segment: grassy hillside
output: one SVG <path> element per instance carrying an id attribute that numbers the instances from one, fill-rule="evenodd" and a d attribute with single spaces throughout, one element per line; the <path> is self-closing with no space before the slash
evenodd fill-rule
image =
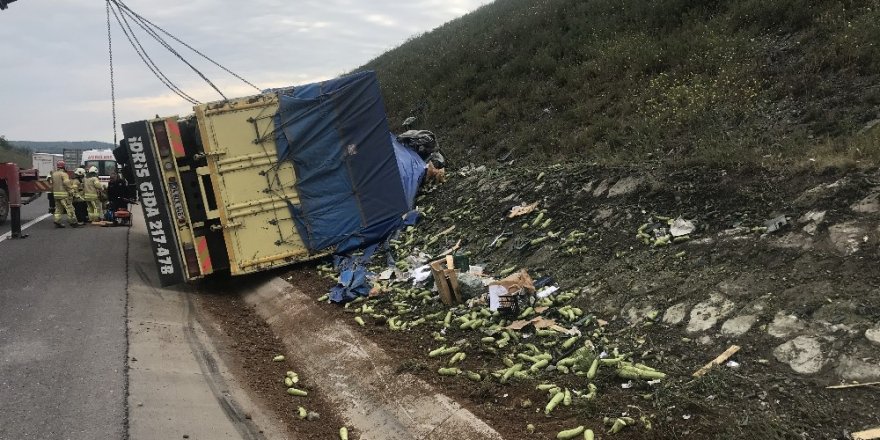
<path id="1" fill-rule="evenodd" d="M 821 163 L 861 162 L 876 163 L 880 157 L 880 129 L 869 129 L 880 116 L 880 0 L 778 0 L 500 0 L 408 42 L 361 67 L 378 71 L 393 129 L 408 116 L 418 117 L 417 127 L 437 131 L 443 148 L 456 161 L 485 161 L 504 157 L 553 161 L 569 157 L 611 163 L 629 162 L 747 164 L 797 163 L 813 157 Z"/>
<path id="2" fill-rule="evenodd" d="M 11 162 L 16 163 L 21 167 L 31 168 L 31 155 L 30 151 L 22 148 L 16 147 L 10 144 L 4 137 L 0 136 L 0 163 L 4 163 Z"/>

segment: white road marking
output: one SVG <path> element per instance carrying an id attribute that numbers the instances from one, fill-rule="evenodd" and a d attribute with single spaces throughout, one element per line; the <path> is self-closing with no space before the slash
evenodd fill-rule
<path id="1" fill-rule="evenodd" d="M 21 228 L 22 231 L 47 218 L 54 214 L 47 213 L 23 225 Z M 11 231 L 0 235 L 0 242 L 10 238 L 12 233 Z"/>

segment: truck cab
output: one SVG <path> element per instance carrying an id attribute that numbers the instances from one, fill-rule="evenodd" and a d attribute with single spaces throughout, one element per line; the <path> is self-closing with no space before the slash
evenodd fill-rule
<path id="1" fill-rule="evenodd" d="M 197 106 L 194 115 L 182 118 L 175 116 L 124 124 L 123 129 L 129 155 L 162 283 L 168 285 L 200 278 L 227 269 L 234 275 L 255 272 L 310 257 L 292 222 L 287 203 L 298 196 L 294 187 L 296 178 L 291 164 L 277 165 L 274 140 L 260 135 L 272 131 L 272 118 L 260 115 L 273 115 L 279 105 L 273 94 Z"/>

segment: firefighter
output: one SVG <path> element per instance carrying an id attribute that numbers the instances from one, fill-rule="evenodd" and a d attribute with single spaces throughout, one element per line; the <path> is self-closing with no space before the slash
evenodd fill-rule
<path id="1" fill-rule="evenodd" d="M 79 223 L 86 223 L 89 221 L 88 206 L 84 198 L 84 183 L 86 175 L 85 167 L 77 167 L 74 172 L 74 178 L 72 182 L 75 186 L 75 193 L 72 200 L 72 205 L 73 205 L 76 218 Z"/>
<path id="2" fill-rule="evenodd" d="M 89 222 L 96 222 L 100 220 L 101 214 L 101 208 L 99 198 L 99 193 L 101 193 L 103 188 L 98 177 L 98 170 L 95 166 L 89 167 L 89 169 L 83 182 L 83 198 L 87 204 L 88 218 Z"/>
<path id="3" fill-rule="evenodd" d="M 52 173 L 52 191 L 55 202 L 55 207 L 54 218 L 55 226 L 61 228 L 65 227 L 61 221 L 64 214 L 67 214 L 69 223 L 71 227 L 78 227 L 79 223 L 77 221 L 73 206 L 71 201 L 76 192 L 76 187 L 74 182 L 69 177 L 65 169 L 65 165 L 64 161 L 58 161 L 56 165 L 57 170 Z"/>

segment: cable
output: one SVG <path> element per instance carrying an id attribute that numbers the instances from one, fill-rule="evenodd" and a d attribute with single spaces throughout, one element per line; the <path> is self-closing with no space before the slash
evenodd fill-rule
<path id="1" fill-rule="evenodd" d="M 128 24 L 124 17 L 120 18 L 121 10 L 118 14 L 116 9 L 109 7 L 124 34 L 135 51 L 144 63 L 150 70 L 163 84 L 180 97 L 194 105 L 199 104 L 199 101 L 186 94 L 161 72 L 143 48 L 133 31 Z M 111 3 L 116 4 L 115 0 L 107 0 L 108 4 Z"/>
<path id="2" fill-rule="evenodd" d="M 116 118 L 115 86 L 114 77 L 113 55 L 110 13 L 110 2 L 107 0 L 106 7 L 107 31 L 108 40 L 109 60 L 110 86 L 111 90 L 112 116 L 112 123 L 114 139 L 114 147 L 118 144 L 116 125 L 117 125 Z"/>
<path id="3" fill-rule="evenodd" d="M 227 100 L 227 98 L 214 83 L 209 80 L 204 74 L 189 62 L 171 46 L 168 42 L 163 39 L 153 30 L 146 25 L 119 0 L 110 0 L 116 4 L 123 16 L 127 13 L 129 13 L 129 17 L 140 27 L 170 52 L 197 74 L 225 100 Z"/>
<path id="4" fill-rule="evenodd" d="M 144 63 L 150 70 L 162 83 L 176 94 L 182 98 L 193 104 L 195 100 L 184 93 L 159 70 L 158 67 L 146 53 L 145 49 L 141 46 L 139 41 L 130 26 L 127 26 L 127 20 L 124 24 L 124 17 L 120 18 L 121 13 L 111 7 L 111 10 L 116 20 L 130 44 Z M 107 0 L 109 4 L 112 1 Z"/>
<path id="5" fill-rule="evenodd" d="M 178 86 L 172 82 L 170 78 L 162 72 L 158 65 L 154 62 L 145 49 L 138 38 L 122 9 L 117 5 L 122 22 L 124 22 L 124 30 L 127 28 L 129 34 L 136 44 L 135 50 L 143 54 L 143 59 L 145 58 L 156 74 L 165 80 L 163 82 L 180 96 L 193 104 L 199 104 L 201 102 L 186 93 Z M 116 4 L 115 0 L 109 0 Z M 123 26 L 121 22 L 119 26 Z"/>
<path id="6" fill-rule="evenodd" d="M 258 91 L 263 91 L 261 89 L 234 72 L 222 65 L 212 59 L 198 50 L 189 45 L 175 36 L 149 20 L 141 16 L 132 10 L 120 0 L 112 0 L 118 3 L 136 17 L 174 40 L 226 72 L 250 86 Z"/>

